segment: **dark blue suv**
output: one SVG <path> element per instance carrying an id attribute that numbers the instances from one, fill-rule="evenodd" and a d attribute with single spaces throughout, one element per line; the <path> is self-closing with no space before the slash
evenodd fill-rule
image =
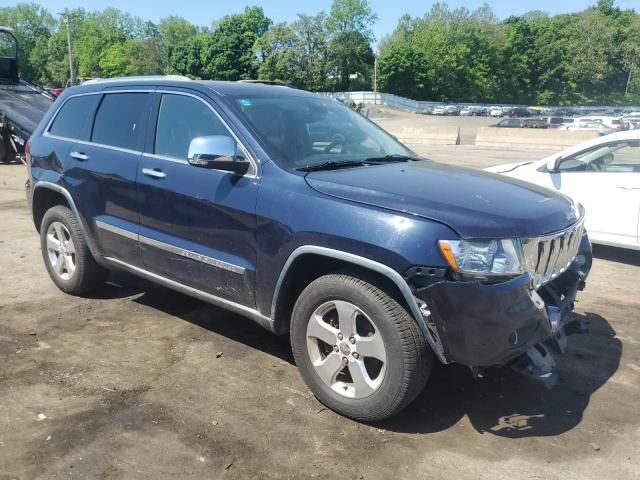
<path id="1" fill-rule="evenodd" d="M 485 172 L 442 165 L 422 159 L 371 122 L 334 100 L 287 87 L 242 83 L 194 81 L 169 77 L 92 81 L 65 91 L 40 123 L 27 146 L 29 172 L 27 194 L 47 270 L 58 288 L 76 296 L 101 286 L 109 269 L 121 269 L 240 314 L 277 334 L 289 334 L 295 359 L 305 382 L 322 403 L 349 417 L 372 422 L 393 415 L 413 400 L 426 384 L 434 356 L 441 362 L 467 365 L 476 376 L 488 366 L 514 364 L 535 377 L 549 376 L 552 364 L 549 346 L 563 348 L 565 325 L 591 264 L 591 248 L 583 226 L 583 209 L 559 194 L 528 184 Z"/>

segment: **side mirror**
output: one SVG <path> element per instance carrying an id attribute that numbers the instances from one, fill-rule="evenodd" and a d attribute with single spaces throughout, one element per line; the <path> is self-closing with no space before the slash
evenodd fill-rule
<path id="1" fill-rule="evenodd" d="M 558 166 L 560 162 L 563 158 L 562 156 L 554 156 L 548 160 L 546 167 L 548 172 L 556 172 L 558 168 Z"/>
<path id="2" fill-rule="evenodd" d="M 240 175 L 246 174 L 249 168 L 249 162 L 243 159 L 237 152 L 237 144 L 233 138 L 221 135 L 197 137 L 191 140 L 188 152 L 188 160 L 189 164 L 200 168 L 215 169 L 225 171 L 230 171 Z"/>

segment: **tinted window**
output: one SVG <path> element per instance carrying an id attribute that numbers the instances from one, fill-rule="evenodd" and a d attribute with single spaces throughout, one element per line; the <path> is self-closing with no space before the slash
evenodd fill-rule
<path id="1" fill-rule="evenodd" d="M 98 109 L 93 127 L 92 141 L 96 143 L 128 149 L 142 150 L 143 128 L 147 116 L 151 95 L 144 93 L 115 93 L 105 95 Z"/>
<path id="2" fill-rule="evenodd" d="M 167 94 L 163 95 L 158 117 L 155 142 L 155 154 L 178 158 L 186 159 L 191 140 L 197 137 L 216 135 L 226 135 L 230 137 L 230 133 L 221 121 L 207 105 L 198 99 L 188 96 Z"/>
<path id="3" fill-rule="evenodd" d="M 89 138 L 91 126 L 91 121 L 95 107 L 101 95 L 86 95 L 71 98 L 65 102 L 63 106 L 57 115 L 49 131 L 51 134 L 63 137 L 87 141 Z"/>

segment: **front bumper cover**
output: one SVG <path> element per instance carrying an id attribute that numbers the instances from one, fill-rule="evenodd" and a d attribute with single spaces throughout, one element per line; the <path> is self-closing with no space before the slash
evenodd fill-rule
<path id="1" fill-rule="evenodd" d="M 501 283 L 485 284 L 478 281 L 465 282 L 444 280 L 436 282 L 415 292 L 416 299 L 427 304 L 430 313 L 428 321 L 448 362 L 453 362 L 475 368 L 503 365 L 527 352 L 533 346 L 556 338 L 560 343 L 564 335 L 564 326 L 569 320 L 577 292 L 583 288 L 592 262 L 591 246 L 588 237 L 584 234 L 576 259 L 567 271 L 548 284 L 535 291 L 531 286 L 531 276 L 527 273 Z"/>

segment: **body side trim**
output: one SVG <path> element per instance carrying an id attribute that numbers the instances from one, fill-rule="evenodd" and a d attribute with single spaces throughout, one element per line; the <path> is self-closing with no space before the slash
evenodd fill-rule
<path id="1" fill-rule="evenodd" d="M 313 245 L 305 245 L 295 249 L 290 255 L 284 265 L 278 278 L 274 292 L 272 303 L 271 314 L 272 319 L 275 319 L 275 310 L 281 287 L 287 272 L 297 257 L 306 254 L 314 254 L 337 259 L 363 267 L 383 275 L 390 279 L 399 289 L 407 303 L 416 322 L 419 326 L 426 338 L 433 351 L 442 363 L 448 363 L 441 348 L 436 341 L 422 314 L 419 306 L 409 286 L 399 273 L 386 265 L 380 263 L 357 255 L 341 251 Z"/>
<path id="2" fill-rule="evenodd" d="M 98 220 L 95 221 L 96 225 L 99 229 L 113 233 L 127 238 L 133 240 L 138 241 L 138 235 L 134 233 L 129 231 L 109 224 Z"/>
<path id="3" fill-rule="evenodd" d="M 210 294 L 140 268 L 126 263 L 111 257 L 105 257 L 104 260 L 111 265 L 125 270 L 131 273 L 182 293 L 223 308 L 248 318 L 254 321 L 269 331 L 274 332 L 274 322 L 269 318 L 263 315 L 255 309 Z"/>
<path id="4" fill-rule="evenodd" d="M 174 254 L 200 262 L 212 266 L 238 274 L 244 274 L 247 270 L 243 267 L 233 264 L 186 249 L 182 248 L 141 235 L 135 233 L 125 229 L 100 221 L 96 221 L 96 226 L 101 229 L 139 242 L 146 245 Z"/>
<path id="5" fill-rule="evenodd" d="M 178 255 L 210 265 L 221 269 L 230 271 L 237 274 L 244 274 L 247 270 L 243 267 L 233 264 L 189 250 L 178 247 L 140 235 L 138 235 L 139 241 L 143 244 Z"/>

